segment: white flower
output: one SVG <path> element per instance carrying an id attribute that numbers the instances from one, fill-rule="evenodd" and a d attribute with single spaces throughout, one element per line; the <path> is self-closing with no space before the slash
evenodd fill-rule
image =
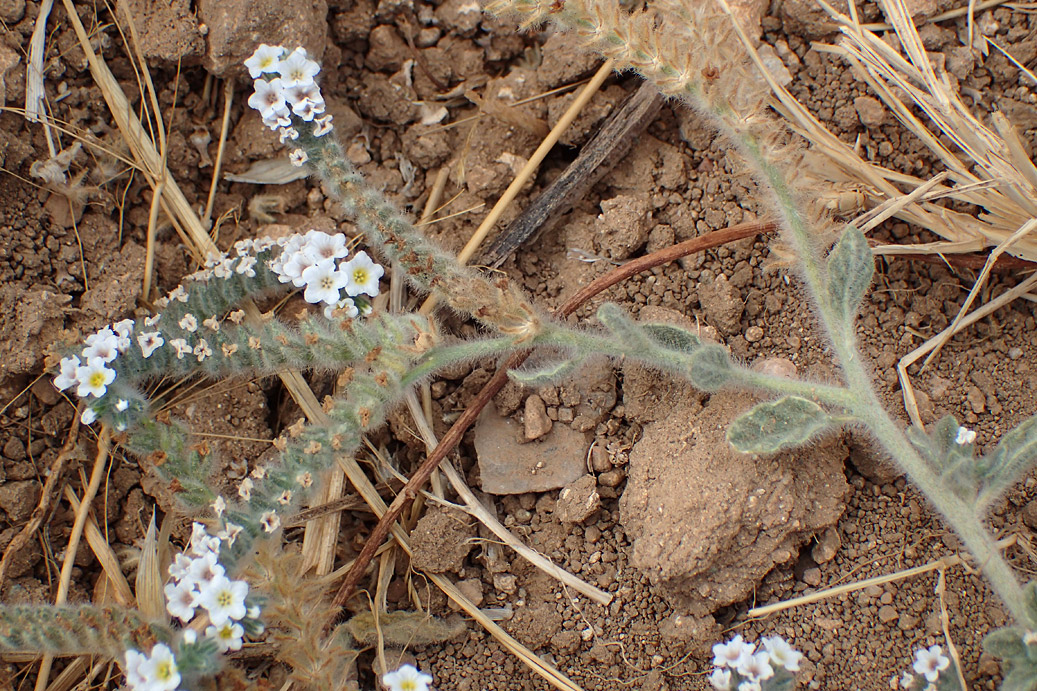
<path id="1" fill-rule="evenodd" d="M 126 676 L 127 684 L 130 688 L 144 687 L 148 682 L 143 673 L 143 668 L 148 659 L 145 655 L 136 650 L 130 649 L 125 652 L 123 668 Z"/>
<path id="2" fill-rule="evenodd" d="M 118 338 L 118 343 L 117 347 L 120 352 L 124 352 L 131 345 L 130 336 L 132 335 L 135 323 L 133 319 L 125 319 L 112 325 L 112 327 Z"/>
<path id="3" fill-rule="evenodd" d="M 282 110 L 287 109 L 284 94 L 284 85 L 282 79 L 276 78 L 269 81 L 257 78 L 254 82 L 254 93 L 248 98 L 248 105 L 259 111 L 263 118 L 274 116 L 280 116 Z"/>
<path id="4" fill-rule="evenodd" d="M 324 309 L 324 316 L 330 320 L 338 317 L 351 318 L 355 318 L 359 315 L 359 311 L 352 298 L 344 298 L 332 305 L 327 305 Z"/>
<path id="5" fill-rule="evenodd" d="M 240 580 L 233 581 L 222 575 L 212 580 L 208 585 L 202 588 L 199 600 L 200 605 L 206 609 L 213 626 L 221 627 L 230 620 L 240 620 L 246 615 L 245 599 L 249 589 L 247 582 Z"/>
<path id="6" fill-rule="evenodd" d="M 315 76 L 320 72 L 320 66 L 315 62 L 307 58 L 305 50 L 297 47 L 288 57 L 281 60 L 276 69 L 277 73 L 281 75 L 281 80 L 285 89 L 300 85 L 308 85 L 313 83 Z"/>
<path id="7" fill-rule="evenodd" d="M 243 643 L 244 629 L 239 623 L 228 622 L 219 628 L 211 625 L 206 628 L 205 635 L 210 638 L 214 639 L 221 652 L 226 652 L 232 650 L 240 650 Z"/>
<path id="8" fill-rule="evenodd" d="M 719 691 L 729 691 L 731 687 L 731 670 L 720 668 L 716 668 L 709 677 L 709 681 L 713 688 Z"/>
<path id="9" fill-rule="evenodd" d="M 303 149 L 297 149 L 290 153 L 289 158 L 290 161 L 293 166 L 300 167 L 306 163 L 308 159 L 308 155 Z"/>
<path id="10" fill-rule="evenodd" d="M 957 435 L 955 440 L 956 444 L 960 445 L 973 444 L 977 436 L 975 431 L 962 426 L 958 428 Z"/>
<path id="11" fill-rule="evenodd" d="M 171 301 L 178 301 L 182 303 L 186 303 L 189 297 L 189 295 L 183 285 L 179 285 L 168 294 L 168 299 Z M 213 261 L 214 255 L 210 255 L 206 265 L 208 266 L 208 261 Z"/>
<path id="12" fill-rule="evenodd" d="M 287 505 L 291 502 L 293 494 L 290 489 L 285 489 L 282 493 L 277 499 L 278 503 L 282 505 Z"/>
<path id="13" fill-rule="evenodd" d="M 87 347 L 82 352 L 83 360 L 89 360 L 92 358 L 100 358 L 105 362 L 111 362 L 117 357 L 118 353 L 119 338 L 111 328 L 105 327 L 96 333 L 89 336 L 85 340 Z"/>
<path id="14" fill-rule="evenodd" d="M 770 678 L 774 676 L 774 670 L 770 663 L 770 658 L 768 652 L 762 651 L 757 653 L 748 655 L 744 654 L 737 667 L 738 673 L 747 678 L 754 681 L 762 681 Z"/>
<path id="15" fill-rule="evenodd" d="M 180 685 L 180 677 L 174 657 L 169 647 L 159 642 L 153 648 L 150 656 L 145 663 L 141 666 L 140 670 L 147 682 L 141 687 L 151 691 L 173 691 Z"/>
<path id="16" fill-rule="evenodd" d="M 279 139 L 281 144 L 284 144 L 288 141 L 293 141 L 299 138 L 299 132 L 293 127 L 280 127 Z"/>
<path id="17" fill-rule="evenodd" d="M 193 354 L 197 357 L 198 362 L 202 362 L 208 357 L 212 355 L 212 351 L 205 338 L 202 338 L 193 350 Z"/>
<path id="18" fill-rule="evenodd" d="M 198 556 L 205 556 L 209 554 L 219 554 L 219 540 L 209 535 L 206 527 L 203 523 L 197 522 L 192 523 L 192 535 L 190 539 L 190 544 L 191 552 Z"/>
<path id="19" fill-rule="evenodd" d="M 323 100 L 315 102 L 307 99 L 300 102 L 292 107 L 292 112 L 303 120 L 308 122 L 314 120 L 318 114 L 324 113 L 325 108 L 325 104 Z"/>
<path id="20" fill-rule="evenodd" d="M 304 471 L 299 473 L 296 477 L 296 481 L 301 487 L 306 488 L 310 487 L 313 481 L 312 474 L 308 471 Z"/>
<path id="21" fill-rule="evenodd" d="M 282 267 L 282 283 L 291 281 L 297 287 L 301 287 L 306 284 L 304 279 L 302 279 L 302 273 L 308 268 L 312 266 L 316 263 L 316 259 L 310 252 L 308 246 L 292 253 Z"/>
<path id="22" fill-rule="evenodd" d="M 195 332 L 199 326 L 196 317 L 190 313 L 186 313 L 179 322 L 180 328 L 191 333 Z"/>
<path id="23" fill-rule="evenodd" d="M 256 276 L 254 268 L 257 262 L 256 258 L 252 256 L 243 256 L 239 261 L 235 271 L 236 273 L 250 277 Z"/>
<path id="24" fill-rule="evenodd" d="M 242 257 L 248 255 L 253 247 L 255 241 L 250 238 L 244 238 L 234 243 L 233 248 L 238 257 Z"/>
<path id="25" fill-rule="evenodd" d="M 752 680 L 745 680 L 740 683 L 737 687 L 738 691 L 762 691 L 762 687 L 759 682 Z"/>
<path id="26" fill-rule="evenodd" d="M 234 272 L 234 258 L 226 257 L 218 263 L 213 269 L 213 275 L 218 278 L 225 279 L 230 278 Z"/>
<path id="27" fill-rule="evenodd" d="M 189 577 L 189 570 L 193 560 L 185 554 L 179 552 L 175 557 L 173 562 L 169 566 L 167 570 L 170 577 L 177 581 L 179 581 Z"/>
<path id="28" fill-rule="evenodd" d="M 79 356 L 71 355 L 60 360 L 60 372 L 54 379 L 54 386 L 60 390 L 63 391 L 78 383 L 76 375 L 76 369 L 82 364 Z"/>
<path id="29" fill-rule="evenodd" d="M 263 124 L 272 130 L 277 130 L 291 125 L 290 111 L 288 109 L 286 104 L 282 104 L 274 109 L 270 115 L 263 117 Z"/>
<path id="30" fill-rule="evenodd" d="M 211 316 L 202 321 L 203 326 L 209 329 L 213 332 L 219 332 L 220 328 L 220 323 L 219 319 L 215 316 Z"/>
<path id="31" fill-rule="evenodd" d="M 106 366 L 106 362 L 100 357 L 94 357 L 87 360 L 87 365 L 76 367 L 76 377 L 78 381 L 77 395 L 81 398 L 90 395 L 100 398 L 105 394 L 106 388 L 116 377 L 116 372 Z"/>
<path id="32" fill-rule="evenodd" d="M 193 620 L 198 603 L 198 593 L 194 588 L 194 584 L 189 581 L 185 580 L 175 583 L 169 583 L 164 586 L 164 592 L 167 603 L 166 608 L 170 615 L 179 619 L 185 624 Z"/>
<path id="33" fill-rule="evenodd" d="M 177 358 L 182 360 L 185 355 L 192 353 L 192 348 L 185 339 L 178 338 L 170 340 L 169 344 L 175 349 Z"/>
<path id="34" fill-rule="evenodd" d="M 237 537 L 243 529 L 242 526 L 233 523 L 227 522 L 224 528 L 217 535 L 222 541 L 226 541 L 229 546 L 233 545 Z"/>
<path id="35" fill-rule="evenodd" d="M 265 44 L 261 44 L 252 55 L 244 63 L 249 70 L 250 77 L 254 79 L 258 78 L 264 73 L 271 73 L 276 72 L 280 58 L 284 51 L 284 48 L 280 46 L 272 46 Z"/>
<path id="36" fill-rule="evenodd" d="M 272 510 L 268 510 L 261 515 L 260 519 L 260 523 L 266 533 L 274 533 L 281 525 L 280 519 L 276 512 Z"/>
<path id="37" fill-rule="evenodd" d="M 85 425 L 89 425 L 96 421 L 97 417 L 96 412 L 91 407 L 86 407 L 81 415 L 80 420 L 81 424 Z"/>
<path id="38" fill-rule="evenodd" d="M 349 296 L 356 296 L 362 293 L 375 298 L 379 293 L 378 281 L 384 273 L 384 268 L 372 261 L 365 251 L 361 251 L 351 260 L 342 264 L 340 268 L 348 277 L 349 283 L 346 287 L 346 291 Z"/>
<path id="39" fill-rule="evenodd" d="M 714 655 L 713 662 L 714 666 L 719 667 L 736 667 L 741 660 L 745 650 L 748 650 L 750 656 L 754 651 L 754 646 L 750 644 L 746 644 L 739 633 L 727 643 L 720 643 L 713 645 L 712 650 Z"/>
<path id="40" fill-rule="evenodd" d="M 161 314 L 155 314 L 144 319 L 144 324 L 148 327 L 152 327 L 156 324 L 161 320 Z"/>
<path id="41" fill-rule="evenodd" d="M 186 580 L 202 590 L 217 579 L 225 575 L 225 570 L 223 566 L 218 563 L 218 554 L 211 552 L 192 559 Z M 211 539 L 216 541 L 217 549 L 220 541 L 219 538 L 214 536 Z"/>
<path id="42" fill-rule="evenodd" d="M 323 106 L 324 102 L 319 89 L 316 84 L 312 82 L 308 84 L 301 84 L 290 88 L 286 88 L 285 93 L 286 102 L 293 110 L 305 103 L 319 104 Z"/>
<path id="43" fill-rule="evenodd" d="M 313 136 L 318 138 L 323 136 L 333 130 L 332 121 L 333 117 L 330 113 L 314 119 L 314 123 Z"/>
<path id="44" fill-rule="evenodd" d="M 193 645 L 197 640 L 197 632 L 192 629 L 185 629 L 182 634 L 182 643 L 189 645 Z"/>
<path id="45" fill-rule="evenodd" d="M 306 244 L 310 254 L 315 257 L 318 261 L 324 259 L 343 259 L 348 256 L 349 250 L 345 234 L 339 233 L 332 235 L 322 232 L 316 232 L 308 240 Z"/>
<path id="46" fill-rule="evenodd" d="M 222 496 L 223 495 L 218 495 L 215 501 L 211 505 L 218 518 L 221 517 L 226 509 L 226 502 Z"/>
<path id="47" fill-rule="evenodd" d="M 914 684 L 915 676 L 905 671 L 899 680 L 899 683 L 902 688 L 907 689 L 911 687 Z"/>
<path id="48" fill-rule="evenodd" d="M 772 663 L 785 669 L 792 672 L 799 671 L 803 654 L 795 649 L 780 636 L 774 636 L 772 637 L 763 637 L 762 642 L 768 654 Z"/>
<path id="49" fill-rule="evenodd" d="M 383 675 L 382 682 L 390 691 L 428 691 L 428 685 L 434 680 L 431 676 L 423 673 L 413 666 L 408 664 L 401 667 L 395 671 Z"/>
<path id="50" fill-rule="evenodd" d="M 923 648 L 916 651 L 913 667 L 916 673 L 924 675 L 929 682 L 936 682 L 941 672 L 951 664 L 949 658 L 943 655 L 940 645 L 933 645 L 927 649 Z"/>
<path id="51" fill-rule="evenodd" d="M 251 499 L 251 493 L 254 483 L 250 478 L 246 478 L 241 481 L 238 490 L 238 495 L 246 502 Z"/>
<path id="52" fill-rule="evenodd" d="M 322 302 L 328 304 L 335 304 L 340 300 L 340 290 L 349 283 L 349 276 L 336 268 L 334 259 L 324 259 L 306 269 L 300 276 L 307 286 L 303 296 L 306 301 L 312 304 L 318 304 Z"/>
<path id="53" fill-rule="evenodd" d="M 130 402 L 126 399 L 121 398 L 117 400 L 115 408 L 117 412 L 123 412 L 128 409 L 129 403 Z"/>
<path id="54" fill-rule="evenodd" d="M 141 349 L 143 358 L 148 359 L 156 349 L 164 345 L 164 340 L 157 330 L 152 332 L 143 332 L 139 334 L 137 339 Z"/>

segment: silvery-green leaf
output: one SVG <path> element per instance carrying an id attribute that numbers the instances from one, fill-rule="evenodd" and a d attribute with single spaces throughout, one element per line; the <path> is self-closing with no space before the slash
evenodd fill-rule
<path id="1" fill-rule="evenodd" d="M 866 291 L 871 282 L 874 270 L 874 259 L 864 234 L 851 224 L 841 235 L 829 257 L 827 265 L 829 296 L 830 302 L 847 326 L 851 323 Z"/>
<path id="2" fill-rule="evenodd" d="M 715 391 L 721 388 L 729 382 L 733 374 L 733 365 L 727 352 L 721 345 L 709 344 L 697 348 L 692 355 L 692 362 L 688 378 L 696 388 L 706 391 Z"/>
<path id="3" fill-rule="evenodd" d="M 701 340 L 694 334 L 686 330 L 672 325 L 656 323 L 649 323 L 642 327 L 649 337 L 663 347 L 683 353 L 690 354 L 701 345 Z"/>
<path id="4" fill-rule="evenodd" d="M 795 396 L 789 396 L 773 401 L 759 404 L 735 420 L 727 429 L 727 439 L 736 450 L 746 453 L 762 454 L 773 453 L 785 448 L 801 444 L 831 425 L 833 420 L 820 406 L 806 399 Z"/>
<path id="5" fill-rule="evenodd" d="M 538 387 L 557 382 L 573 374 L 583 360 L 561 360 L 538 367 L 518 370 L 509 370 L 508 375 L 514 381 L 525 386 Z"/>

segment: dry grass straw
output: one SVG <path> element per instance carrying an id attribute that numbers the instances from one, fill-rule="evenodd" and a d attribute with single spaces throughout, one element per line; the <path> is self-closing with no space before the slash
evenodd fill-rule
<path id="1" fill-rule="evenodd" d="M 750 609 L 745 616 L 752 618 L 763 618 L 785 610 L 861 590 L 873 585 L 881 585 L 909 578 L 938 570 L 942 570 L 959 565 L 968 566 L 961 555 L 950 555 L 922 565 L 888 574 L 837 586 L 806 595 L 764 606 Z M 1004 550 L 1016 544 L 1017 538 L 1014 534 L 997 542 L 996 545 L 999 550 Z"/>

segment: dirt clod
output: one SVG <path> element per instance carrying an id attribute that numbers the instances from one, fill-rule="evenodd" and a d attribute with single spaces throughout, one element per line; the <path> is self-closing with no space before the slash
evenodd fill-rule
<path id="1" fill-rule="evenodd" d="M 435 573 L 456 572 L 460 570 L 464 561 L 472 547 L 471 541 L 475 536 L 475 527 L 464 513 L 455 510 L 438 507 L 433 507 L 420 519 L 411 534 L 413 551 L 412 562 L 415 568 Z"/>

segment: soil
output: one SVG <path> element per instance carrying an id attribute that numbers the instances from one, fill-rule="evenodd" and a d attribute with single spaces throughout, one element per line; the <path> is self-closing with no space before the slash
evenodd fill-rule
<path id="1" fill-rule="evenodd" d="M 750 639 L 779 633 L 807 655 L 800 682 L 814 689 L 887 689 L 909 664 L 914 648 L 946 643 L 939 619 L 943 606 L 971 689 L 996 689 L 1000 665 L 980 652 L 983 634 L 1007 621 L 1005 611 L 974 572 L 958 567 L 859 589 L 753 621 L 747 609 L 917 566 L 957 552 L 960 546 L 920 495 L 855 431 L 824 439 L 804 450 L 761 461 L 736 456 L 723 445 L 722 428 L 756 399 L 740 394 L 707 395 L 636 365 L 595 362 L 570 383 L 530 390 L 509 384 L 485 415 L 499 416 L 466 437 L 457 460 L 469 482 L 515 534 L 551 560 L 614 596 L 610 606 L 593 604 L 498 545 L 490 532 L 451 511 L 430 509 L 415 527 L 416 565 L 451 576 L 482 608 L 506 613 L 500 625 L 587 690 L 704 690 L 711 644 L 739 632 Z M 515 31 L 465 0 L 315 0 L 287 18 L 291 3 L 249 2 L 250 23 L 239 22 L 240 3 L 209 0 L 144 11 L 153 3 L 129 2 L 167 121 L 170 170 L 192 206 L 205 208 L 224 104 L 211 74 L 236 81 L 223 171 L 242 175 L 255 163 L 285 154 L 245 104 L 246 85 L 237 63 L 260 41 L 302 40 L 324 63 L 321 86 L 352 161 L 402 207 L 419 216 L 440 167 L 450 170 L 445 206 L 427 232 L 446 248 L 457 251 L 565 108 L 573 94 L 555 93 L 508 111 L 500 107 L 586 78 L 599 64 L 564 37 Z M 49 20 L 44 85 L 51 115 L 106 147 L 82 146 L 56 183 L 32 177 L 31 165 L 50 157 L 45 130 L 9 109 L 0 114 L 0 550 L 26 523 L 75 417 L 73 403 L 48 385 L 54 355 L 99 326 L 139 313 L 151 189 L 119 161 L 124 148 L 59 2 Z M 764 214 L 754 185 L 697 116 L 669 104 L 633 148 L 555 227 L 524 246 L 502 266 L 546 311 L 619 261 Z M 836 374 L 796 277 L 783 269 L 770 239 L 760 236 L 693 256 L 625 281 L 582 306 L 572 321 L 592 327 L 599 304 L 614 301 L 637 318 L 688 323 L 753 366 L 831 379 Z M 1034 301 L 1017 300 L 953 338 L 928 369 L 910 368 L 925 423 L 950 413 L 977 432 L 980 452 L 1035 410 L 1037 345 Z M 826 30 L 805 9 L 778 1 L 762 12 L 761 35 L 790 70 L 792 92 L 832 131 L 882 166 L 926 178 L 941 168 L 838 59 L 811 46 Z M 881 259 L 857 329 L 882 399 L 907 424 L 895 368 L 898 359 L 951 322 L 976 278 L 976 271 L 899 258 Z M 241 478 L 299 413 L 276 381 L 162 382 L 158 389 L 171 411 L 221 447 L 221 482 Z M 314 228 L 355 233 L 346 216 L 313 179 L 274 185 L 220 181 L 213 208 L 218 243 Z M 1037 96 L 1004 55 L 961 53 L 964 17 L 931 24 L 924 31 L 927 50 L 946 55 L 947 64 L 980 113 L 998 106 L 1015 122 L 1029 153 L 1037 142 Z M 442 691 L 491 688 L 507 691 L 549 688 L 473 622 L 453 641 L 406 650 Z M 142 476 L 137 460 L 117 450 L 93 513 L 131 580 L 151 512 L 176 513 L 167 489 Z M 62 503 L 11 565 L 4 602 L 51 602 L 74 513 Z M 553 178 L 639 81 L 614 74 L 501 220 L 502 228 Z M 12 108 L 25 102 L 24 63 L 39 4 L 0 0 L 0 96 Z M 1037 525 L 1037 475 L 1010 490 L 990 519 L 999 536 L 1019 535 L 1008 555 L 1023 574 L 1037 567 L 1030 545 Z M 435 431 L 441 434 L 493 372 L 485 362 L 446 373 L 432 384 Z M 1037 53 L 1037 15 L 998 7 L 976 18 L 1008 52 L 1032 69 Z M 111 16 L 85 3 L 80 15 L 136 109 L 140 105 L 135 75 Z M 489 442 L 521 450 L 523 459 L 554 448 L 564 464 L 552 478 L 488 466 L 480 447 Z M 158 228 L 155 277 L 162 292 L 195 268 L 168 222 Z M 406 473 L 425 454 L 406 413 L 398 413 L 378 439 Z M 77 554 L 69 602 L 90 601 L 102 570 L 86 546 Z M 933 239 L 926 231 L 892 220 L 872 233 L 885 242 L 916 243 Z M 371 524 L 368 513 L 346 512 L 341 557 L 348 558 Z M 31 687 L 35 667 L 7 659 L 0 666 L 0 686 Z M 412 583 L 400 576 L 388 588 L 390 608 L 412 609 Z M 983 296 L 995 297 L 1018 283 L 1018 273 L 994 271 Z M 441 592 L 422 587 L 423 602 L 435 615 L 451 613 Z M 57 152 L 74 145 L 68 132 L 53 131 Z M 325 376 L 310 379 L 319 397 L 332 390 Z M 360 677 L 370 680 L 371 655 L 363 656 Z M 879 10 L 866 3 L 861 16 L 874 22 Z M 65 479 L 80 488 L 77 467 Z M 469 329 L 445 316 L 446 328 Z"/>

